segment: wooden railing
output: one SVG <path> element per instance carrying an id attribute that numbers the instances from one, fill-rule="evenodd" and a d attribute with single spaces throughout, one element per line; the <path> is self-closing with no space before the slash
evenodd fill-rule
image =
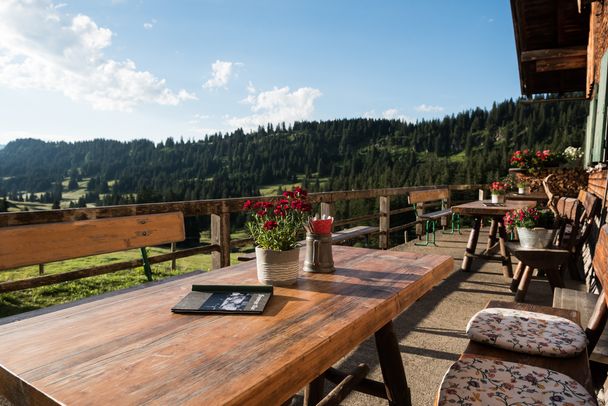
<path id="1" fill-rule="evenodd" d="M 209 245 L 184 249 L 149 257 L 150 264 L 160 263 L 199 254 L 212 254 L 212 270 L 230 265 L 230 256 L 231 248 L 251 244 L 251 239 L 231 240 L 230 214 L 243 212 L 243 204 L 248 200 L 255 201 L 268 199 L 268 197 L 250 197 L 248 198 L 235 198 L 128 205 L 41 211 L 16 212 L 0 213 L 0 227 L 8 227 L 50 223 L 77 221 L 181 211 L 185 217 L 200 216 L 210 216 L 210 230 L 211 240 Z M 410 191 L 445 188 L 455 191 L 476 190 L 484 185 L 439 185 L 429 186 L 391 188 L 313 193 L 309 194 L 309 202 L 320 204 L 320 214 L 334 215 L 336 202 L 366 199 L 379 199 L 379 212 L 345 219 L 336 219 L 335 226 L 342 226 L 377 220 L 379 249 L 389 249 L 391 233 L 405 230 L 416 225 L 417 221 L 390 227 L 391 216 L 412 212 L 414 207 L 407 207 L 391 210 L 391 198 L 399 196 L 405 197 Z M 56 283 L 64 281 L 61 274 L 56 274 L 0 283 L 0 293 Z M 79 270 L 79 276 L 85 277 L 103 274 L 143 266 L 142 258 Z"/>

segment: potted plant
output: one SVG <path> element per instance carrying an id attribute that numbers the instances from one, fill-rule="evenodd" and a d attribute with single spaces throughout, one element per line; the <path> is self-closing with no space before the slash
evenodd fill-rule
<path id="1" fill-rule="evenodd" d="M 523 195 L 529 193 L 528 186 L 526 182 L 522 180 L 518 180 L 516 183 L 516 185 L 518 189 L 518 194 Z"/>
<path id="2" fill-rule="evenodd" d="M 504 217 L 504 224 L 509 229 L 516 228 L 522 248 L 546 248 L 552 244 L 556 232 L 555 221 L 555 215 L 550 209 L 528 208 L 525 209 L 518 209 L 507 213 Z"/>
<path id="3" fill-rule="evenodd" d="M 312 208 L 307 199 L 307 192 L 298 186 L 292 191 L 285 191 L 281 198 L 265 201 L 246 201 L 243 208 L 251 212 L 251 218 L 247 225 L 248 230 L 256 245 L 257 278 L 263 283 L 278 286 L 285 286 L 294 284 L 297 280 L 299 269 L 299 258 L 298 233 L 303 227 L 304 222 Z"/>
<path id="4" fill-rule="evenodd" d="M 505 199 L 505 195 L 508 188 L 507 183 L 500 181 L 494 181 L 490 186 L 491 199 L 492 203 L 504 203 Z"/>

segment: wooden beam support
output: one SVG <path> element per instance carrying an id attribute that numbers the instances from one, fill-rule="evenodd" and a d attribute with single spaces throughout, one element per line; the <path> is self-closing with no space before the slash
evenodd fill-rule
<path id="1" fill-rule="evenodd" d="M 379 248 L 384 249 L 389 249 L 389 240 L 390 218 L 390 197 L 386 196 L 380 196 L 379 199 L 380 212 L 379 225 Z"/>
<path id="2" fill-rule="evenodd" d="M 211 214 L 211 243 L 214 244 L 219 245 L 220 249 L 219 252 L 212 252 L 212 269 L 222 268 L 230 265 L 230 212 L 224 212 L 220 214 Z"/>
<path id="3" fill-rule="evenodd" d="M 578 56 L 576 57 L 552 58 L 553 59 L 540 60 L 536 61 L 536 72 L 547 72 L 564 70 L 581 69 L 586 68 L 587 64 L 587 56 Z"/>
<path id="4" fill-rule="evenodd" d="M 366 376 L 369 371 L 369 367 L 365 364 L 360 364 L 342 381 L 321 401 L 316 406 L 339 406 L 341 403 L 352 390 L 355 390 L 357 385 Z"/>
<path id="5" fill-rule="evenodd" d="M 556 48 L 526 51 L 521 52 L 521 62 L 528 62 L 545 60 L 552 59 L 571 58 L 582 57 L 586 58 L 587 54 L 587 50 L 586 46 L 579 46 L 581 47 L 576 47 Z"/>

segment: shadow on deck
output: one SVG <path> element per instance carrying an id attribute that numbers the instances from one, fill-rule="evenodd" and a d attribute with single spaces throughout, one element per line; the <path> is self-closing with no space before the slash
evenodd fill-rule
<path id="1" fill-rule="evenodd" d="M 467 242 L 469 230 L 463 230 L 461 235 L 452 235 L 437 233 L 437 247 L 431 246 L 425 247 L 413 245 L 417 240 L 393 248 L 393 250 L 418 252 L 428 254 L 438 254 L 451 255 L 455 260 L 455 271 L 440 284 L 406 310 L 394 323 L 411 392 L 413 405 L 428 405 L 433 404 L 435 394 L 444 374 L 452 362 L 458 359 L 468 342 L 464 330 L 469 319 L 492 299 L 513 300 L 514 296 L 502 274 L 500 263 L 474 259 L 471 272 L 460 272 L 460 267 Z M 342 361 L 342 368 L 349 371 L 362 361 L 371 366 L 369 378 L 382 380 L 373 338 L 368 340 Z M 533 278 L 525 302 L 550 306 L 552 302 L 552 292 L 545 278 Z M 385 405 L 386 401 L 354 392 L 345 400 L 344 405 Z M 484 228 L 480 236 L 478 250 L 487 242 L 488 227 Z M 566 286 L 570 288 L 583 289 L 580 283 L 566 280 Z M 515 268 L 517 259 L 513 258 Z"/>

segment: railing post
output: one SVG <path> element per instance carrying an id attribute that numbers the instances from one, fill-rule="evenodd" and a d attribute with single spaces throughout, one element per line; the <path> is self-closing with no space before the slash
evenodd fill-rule
<path id="1" fill-rule="evenodd" d="M 379 248 L 384 249 L 389 249 L 389 239 L 390 217 L 390 197 L 386 196 L 379 196 L 379 211 L 380 209 L 379 218 Z"/>
<path id="2" fill-rule="evenodd" d="M 230 265 L 230 212 L 223 212 L 219 214 L 211 214 L 211 243 L 219 245 L 220 249 L 221 250 L 212 252 L 212 269 L 216 269 L 228 266 Z"/>
<path id="3" fill-rule="evenodd" d="M 174 257 L 171 261 L 171 270 L 174 271 L 176 270 L 176 260 Z M 176 252 L 176 243 L 174 242 L 172 243 L 171 244 L 171 251 L 172 253 Z"/>
<path id="4" fill-rule="evenodd" d="M 44 273 L 44 264 L 39 264 L 39 275 L 43 275 Z"/>
<path id="5" fill-rule="evenodd" d="M 329 216 L 334 216 L 334 205 L 333 203 L 321 202 L 320 207 L 320 213 L 322 217 L 324 215 Z"/>
<path id="6" fill-rule="evenodd" d="M 421 202 L 416 204 L 416 218 L 418 219 L 423 215 L 424 211 L 424 204 L 425 203 Z M 416 225 L 416 235 L 419 239 L 424 235 L 424 231 L 423 224 L 419 221 Z"/>

